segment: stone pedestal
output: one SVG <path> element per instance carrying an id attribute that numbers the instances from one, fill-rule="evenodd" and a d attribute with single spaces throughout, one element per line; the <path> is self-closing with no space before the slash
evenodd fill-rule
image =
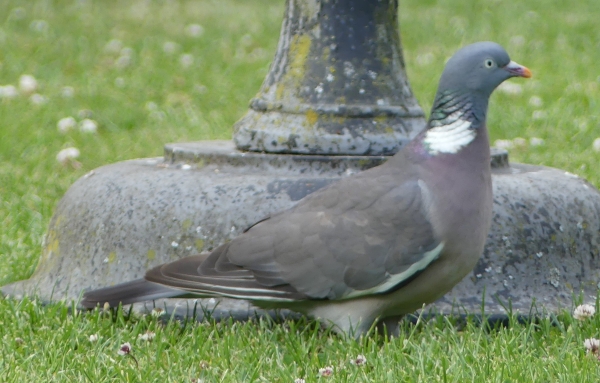
<path id="1" fill-rule="evenodd" d="M 45 249 L 38 268 L 31 279 L 2 287 L 2 293 L 17 296 L 36 293 L 44 300 L 77 299 L 83 289 L 103 287 L 142 277 L 147 269 L 183 257 L 210 250 L 239 234 L 243 229 L 269 213 L 287 208 L 308 194 L 338 179 L 382 163 L 386 156 L 340 156 L 268 154 L 237 151 L 230 141 L 207 141 L 167 145 L 164 158 L 132 160 L 102 167 L 87 174 L 72 186 L 58 205 L 47 234 Z M 509 165 L 506 153 L 496 152 L 493 157 L 494 219 L 483 256 L 474 271 L 433 307 L 442 313 L 481 313 L 481 302 L 485 298 L 485 314 L 503 314 L 503 304 L 527 315 L 535 300 L 549 310 L 571 306 L 572 296 L 583 292 L 589 301 L 595 296 L 600 275 L 600 193 L 583 179 L 556 169 L 518 164 Z M 248 317 L 254 310 L 244 301 L 222 300 L 216 308 L 215 316 L 233 315 L 238 318 Z M 177 307 L 181 315 L 191 315 L 196 302 L 183 300 L 164 300 L 156 304 L 171 310 Z M 199 300 L 202 308 L 215 309 L 217 300 Z M 204 313 L 198 306 L 195 313 Z"/>

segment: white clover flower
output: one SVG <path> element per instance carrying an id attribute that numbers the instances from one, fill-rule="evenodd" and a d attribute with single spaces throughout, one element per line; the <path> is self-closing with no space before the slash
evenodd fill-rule
<path id="1" fill-rule="evenodd" d="M 120 69 L 123 69 L 131 65 L 132 61 L 131 56 L 119 56 L 115 62 L 115 66 Z"/>
<path id="2" fill-rule="evenodd" d="M 155 333 L 151 331 L 147 331 L 143 334 L 139 334 L 138 337 L 139 340 L 144 341 L 151 342 L 155 337 Z"/>
<path id="3" fill-rule="evenodd" d="M 193 55 L 189 54 L 182 54 L 179 59 L 180 65 L 185 68 L 189 68 L 194 62 L 194 58 Z"/>
<path id="4" fill-rule="evenodd" d="M 107 53 L 111 53 L 115 54 L 120 52 L 123 46 L 122 42 L 120 40 L 116 39 L 112 39 L 105 45 L 104 50 Z"/>
<path id="5" fill-rule="evenodd" d="M 30 30 L 41 33 L 45 32 L 49 29 L 49 25 L 47 21 L 43 20 L 33 20 L 30 24 L 29 26 Z"/>
<path id="6" fill-rule="evenodd" d="M 541 107 L 543 104 L 543 100 L 538 96 L 532 96 L 529 100 L 529 104 L 534 107 Z"/>
<path id="7" fill-rule="evenodd" d="M 31 95 L 29 99 L 31 103 L 32 103 L 35 105 L 41 105 L 46 103 L 47 102 L 47 98 L 44 96 L 38 93 L 35 93 Z"/>
<path id="8" fill-rule="evenodd" d="M 530 145 L 533 146 L 542 146 L 545 144 L 545 140 L 541 138 L 537 137 L 531 137 L 530 140 Z"/>
<path id="9" fill-rule="evenodd" d="M 202 36 L 204 32 L 204 28 L 201 25 L 197 24 L 189 24 L 186 28 L 185 30 L 187 35 L 194 38 Z"/>
<path id="10" fill-rule="evenodd" d="M 151 101 L 148 101 L 145 105 L 145 109 L 149 112 L 155 111 L 158 110 L 158 106 L 155 102 Z"/>
<path id="11" fill-rule="evenodd" d="M 57 127 L 60 133 L 66 133 L 71 130 L 75 128 L 77 124 L 77 123 L 74 117 L 69 116 L 61 119 L 57 122 Z"/>
<path id="12" fill-rule="evenodd" d="M 61 96 L 65 98 L 71 98 L 73 97 L 75 92 L 73 87 L 69 86 L 63 86 L 61 90 Z"/>
<path id="13" fill-rule="evenodd" d="M 64 165 L 77 158 L 80 156 L 80 152 L 77 148 L 73 147 L 69 147 L 59 151 L 59 152 L 56 156 L 57 161 L 62 164 Z"/>
<path id="14" fill-rule="evenodd" d="M 18 92 L 16 87 L 12 85 L 8 85 L 4 86 L 0 86 L 0 98 L 5 98 L 9 99 L 14 98 L 18 95 Z"/>
<path id="15" fill-rule="evenodd" d="M 294 383 L 305 383 L 305 379 L 299 378 L 298 378 L 294 380 Z"/>
<path id="16" fill-rule="evenodd" d="M 132 352 L 132 348 L 130 343 L 129 342 L 125 342 L 127 343 L 122 344 L 117 352 L 119 356 L 120 355 L 123 356 L 128 355 Z"/>
<path id="17" fill-rule="evenodd" d="M 500 149 L 509 150 L 507 149 L 511 149 L 515 146 L 514 145 L 513 141 L 504 139 L 499 139 L 494 142 L 494 146 Z"/>
<path id="18" fill-rule="evenodd" d="M 114 82 L 115 86 L 119 88 L 123 88 L 125 85 L 125 80 L 121 77 L 117 77 Z"/>
<path id="19" fill-rule="evenodd" d="M 158 308 L 153 308 L 151 314 L 154 317 L 159 317 L 165 314 L 166 313 L 164 309 Z"/>
<path id="20" fill-rule="evenodd" d="M 523 89 L 522 85 L 517 83 L 509 82 L 505 82 L 498 86 L 498 90 L 503 93 L 510 95 L 518 95 L 522 93 Z"/>
<path id="21" fill-rule="evenodd" d="M 532 117 L 534 120 L 538 120 L 545 119 L 547 115 L 547 112 L 542 110 L 537 110 L 533 112 Z"/>
<path id="22" fill-rule="evenodd" d="M 38 85 L 37 81 L 34 76 L 27 74 L 25 74 L 20 76 L 19 81 L 19 89 L 24 93 L 33 93 L 37 89 Z"/>
<path id="23" fill-rule="evenodd" d="M 521 46 L 525 44 L 525 40 L 526 41 L 524 37 L 520 35 L 515 35 L 517 36 L 513 36 L 510 40 L 510 44 L 514 45 L 515 46 Z"/>
<path id="24" fill-rule="evenodd" d="M 526 146 L 527 142 L 526 139 L 525 139 L 521 137 L 517 137 L 512 140 L 514 145 L 517 146 L 521 147 Z"/>
<path id="25" fill-rule="evenodd" d="M 590 353 L 597 354 L 600 348 L 600 340 L 595 338 L 589 338 L 584 340 L 584 348 L 585 346 L 587 352 Z"/>
<path id="26" fill-rule="evenodd" d="M 89 119 L 85 118 L 87 119 L 82 120 L 79 127 L 79 130 L 84 133 L 96 133 L 98 126 L 97 122 L 93 120 Z"/>
<path id="27" fill-rule="evenodd" d="M 94 342 L 96 342 L 99 338 L 100 337 L 96 334 L 93 334 L 89 336 L 89 341 L 93 343 Z"/>
<path id="28" fill-rule="evenodd" d="M 585 320 L 591 317 L 595 314 L 595 307 L 589 304 L 583 304 L 576 307 L 573 313 L 573 317 L 578 320 Z"/>
<path id="29" fill-rule="evenodd" d="M 168 54 L 172 54 L 176 53 L 179 49 L 179 45 L 177 43 L 170 41 L 168 41 L 164 43 L 162 48 L 164 53 Z"/>
<path id="30" fill-rule="evenodd" d="M 593 142 L 592 146 L 594 151 L 599 152 L 600 152 L 600 138 L 596 138 Z"/>
<path id="31" fill-rule="evenodd" d="M 366 364 L 367 362 L 367 360 L 365 356 L 361 354 L 359 354 L 356 358 L 351 360 L 350 363 L 357 366 L 362 366 Z"/>
<path id="32" fill-rule="evenodd" d="M 428 65 L 432 63 L 435 57 L 433 53 L 430 52 L 426 53 L 417 55 L 416 59 L 416 63 L 420 66 L 424 66 Z"/>
<path id="33" fill-rule="evenodd" d="M 328 367 L 321 368 L 319 369 L 318 374 L 319 377 L 328 377 L 332 376 L 334 371 L 333 366 L 326 366 Z"/>

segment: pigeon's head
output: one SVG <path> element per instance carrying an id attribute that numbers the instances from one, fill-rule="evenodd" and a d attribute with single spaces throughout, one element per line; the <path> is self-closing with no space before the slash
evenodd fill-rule
<path id="1" fill-rule="evenodd" d="M 464 47 L 451 57 L 446 65 L 440 81 L 440 90 L 445 90 L 453 92 L 470 92 L 486 98 L 490 96 L 494 89 L 504 81 L 512 77 L 531 77 L 531 71 L 527 68 L 512 61 L 503 47 L 493 42 L 479 42 Z"/>

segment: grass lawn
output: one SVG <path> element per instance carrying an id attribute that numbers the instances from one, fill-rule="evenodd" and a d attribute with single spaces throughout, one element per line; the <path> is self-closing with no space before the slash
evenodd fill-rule
<path id="1" fill-rule="evenodd" d="M 41 253 L 42 238 L 57 202 L 76 179 L 98 166 L 131 158 L 161 156 L 163 143 L 231 137 L 231 125 L 245 113 L 249 99 L 258 91 L 277 46 L 284 0 L 211 0 L 184 1 L 0 0 L 0 281 L 0 286 L 30 276 Z M 576 322 L 567 312 L 533 325 L 514 323 L 505 328 L 488 329 L 470 323 L 457 325 L 447 317 L 416 325 L 406 325 L 400 336 L 389 341 L 377 335 L 356 342 L 330 334 L 308 320 L 275 324 L 267 320 L 244 323 L 166 323 L 154 317 L 112 318 L 100 313 L 70 315 L 68 303 L 41 307 L 37 301 L 0 299 L 1 381 L 183 382 L 198 378 L 208 382 L 294 382 L 298 377 L 317 382 L 319 368 L 333 366 L 332 382 L 471 382 L 597 382 L 600 368 L 597 358 L 585 352 L 584 339 L 599 336 L 600 317 Z M 511 146 L 511 160 L 561 168 L 580 175 L 600 187 L 600 174 L 594 165 L 600 162 L 600 148 L 595 151 L 593 141 L 600 136 L 600 30 L 596 0 L 574 2 L 533 0 L 528 2 L 407 0 L 401 3 L 402 38 L 409 79 L 421 106 L 428 112 L 445 60 L 461 46 L 479 40 L 494 40 L 505 46 L 514 60 L 529 67 L 535 75 L 530 81 L 516 80 L 493 95 L 488 118 L 491 140 Z M 78 125 L 87 118 L 98 123 L 96 133 L 57 129 L 58 120 L 71 116 Z M 61 148 L 78 147 L 78 166 L 60 164 L 55 157 Z M 117 355 L 121 343 L 130 342 L 133 348 L 131 355 Z M 368 361 L 363 367 L 349 363 L 361 353 Z M 35 87 L 23 74 L 33 75 L 37 83 Z M 155 334 L 153 341 L 145 340 L 149 331 Z M 64 128 L 73 120 L 63 120 Z"/>

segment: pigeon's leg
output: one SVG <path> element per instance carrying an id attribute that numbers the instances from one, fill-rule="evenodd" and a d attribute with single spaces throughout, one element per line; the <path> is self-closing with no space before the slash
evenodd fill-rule
<path id="1" fill-rule="evenodd" d="M 401 321 L 404 315 L 399 315 L 397 316 L 392 316 L 380 319 L 377 324 L 377 328 L 380 334 L 387 334 L 387 336 L 399 337 L 400 326 L 399 322 Z"/>

